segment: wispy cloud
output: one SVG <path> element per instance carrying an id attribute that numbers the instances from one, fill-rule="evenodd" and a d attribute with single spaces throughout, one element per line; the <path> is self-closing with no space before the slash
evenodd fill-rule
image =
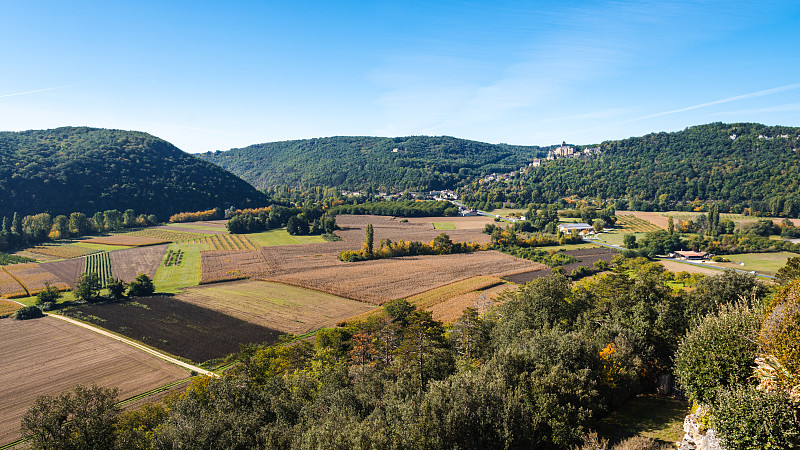
<path id="1" fill-rule="evenodd" d="M 787 104 L 761 108 L 754 108 L 741 110 L 717 112 L 713 115 L 720 116 L 736 116 L 746 114 L 755 114 L 768 113 L 781 112 L 796 111 L 800 110 L 800 103 L 793 103 Z"/>
<path id="2" fill-rule="evenodd" d="M 75 86 L 73 83 L 72 85 L 68 85 L 48 88 L 41 89 L 14 93 L 0 95 L 0 98 L 4 98 L 9 97 L 18 96 L 37 93 L 56 90 L 62 89 L 70 87 Z"/>

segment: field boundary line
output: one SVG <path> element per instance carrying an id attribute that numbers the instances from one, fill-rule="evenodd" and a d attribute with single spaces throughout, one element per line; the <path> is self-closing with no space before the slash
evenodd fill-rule
<path id="1" fill-rule="evenodd" d="M 2 270 L 5 272 L 19 284 L 23 289 L 26 292 L 27 296 L 31 296 L 31 294 L 27 287 L 21 282 L 22 281 L 9 271 L 7 270 L 5 266 L 2 266 Z"/>
<path id="2" fill-rule="evenodd" d="M 48 313 L 48 315 L 84 328 L 89 330 L 114 339 L 129 345 L 159 358 L 163 360 L 201 374 L 213 377 L 219 377 L 213 372 L 184 362 L 152 349 L 130 339 L 122 337 L 110 332 L 79 321 L 58 314 Z"/>

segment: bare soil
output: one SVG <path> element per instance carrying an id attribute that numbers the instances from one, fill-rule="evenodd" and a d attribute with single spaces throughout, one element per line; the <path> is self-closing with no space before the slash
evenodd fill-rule
<path id="1" fill-rule="evenodd" d="M 20 437 L 20 419 L 38 395 L 54 395 L 67 390 L 72 390 L 77 384 L 90 385 L 94 383 L 100 386 L 120 388 L 119 399 L 123 400 L 188 376 L 187 371 L 115 340 L 51 317 L 22 321 L 7 319 L 0 320 L 0 339 L 2 343 L 3 379 L 0 388 L 0 445 L 14 441 Z"/>
<path id="2" fill-rule="evenodd" d="M 64 310 L 65 315 L 83 320 L 151 346 L 170 354 L 186 358 L 197 363 L 226 356 L 239 351 L 240 344 L 255 343 L 274 343 L 282 333 L 277 330 L 257 325 L 205 308 L 175 299 L 169 296 L 152 296 L 123 302 L 75 306 Z"/>
<path id="3" fill-rule="evenodd" d="M 84 270 L 85 262 L 85 258 L 77 258 L 73 259 L 51 262 L 41 263 L 40 265 L 46 270 L 54 275 L 60 280 L 74 289 L 77 280 Z"/>

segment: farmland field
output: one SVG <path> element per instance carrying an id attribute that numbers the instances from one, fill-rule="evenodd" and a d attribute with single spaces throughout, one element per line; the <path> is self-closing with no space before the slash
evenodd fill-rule
<path id="1" fill-rule="evenodd" d="M 335 232 L 346 241 L 359 243 L 351 249 L 357 249 L 364 240 L 366 224 L 372 224 L 374 228 L 374 240 L 376 244 L 385 238 L 396 242 L 400 240 L 430 242 L 443 231 L 434 229 L 433 223 L 445 220 L 455 226 L 455 230 L 447 230 L 446 232 L 454 242 L 470 242 L 484 243 L 490 241 L 490 236 L 482 233 L 486 223 L 494 223 L 491 219 L 484 217 L 446 217 L 410 218 L 405 222 L 386 216 L 370 216 L 342 215 L 337 217 L 337 224 L 343 229 Z"/>
<path id="2" fill-rule="evenodd" d="M 520 286 L 512 283 L 504 283 L 494 286 L 476 290 L 449 298 L 428 308 L 433 314 L 433 318 L 447 323 L 455 322 L 462 315 L 465 308 L 470 307 L 476 308 L 480 314 L 484 313 L 491 305 L 496 304 L 497 299 L 503 292 L 514 291 Z"/>
<path id="3" fill-rule="evenodd" d="M 719 270 L 710 267 L 718 267 L 718 265 L 706 267 L 701 265 L 685 263 L 674 260 L 666 260 L 658 260 L 668 271 L 676 273 L 682 272 L 695 273 L 711 276 L 718 275 L 723 273 Z"/>
<path id="4" fill-rule="evenodd" d="M 180 243 L 178 244 L 172 244 L 167 248 L 173 252 L 182 251 L 182 256 L 181 263 L 176 266 L 166 266 L 161 263 L 161 258 L 153 279 L 155 286 L 157 292 L 166 293 L 175 293 L 186 287 L 200 285 L 201 277 L 201 251 L 209 248 L 204 244 L 198 244 Z"/>
<path id="5" fill-rule="evenodd" d="M 148 228 L 141 230 L 123 234 L 120 236 L 134 236 L 151 238 L 169 242 L 182 242 L 200 239 L 210 236 L 210 233 L 205 232 L 201 233 L 191 232 L 179 230 L 171 230 L 160 227 L 155 228 Z"/>
<path id="6" fill-rule="evenodd" d="M 284 229 L 274 229 L 263 232 L 244 235 L 253 243 L 260 247 L 268 246 L 285 245 L 305 244 L 312 243 L 321 243 L 326 241 L 320 236 L 295 236 L 291 235 Z"/>
<path id="7" fill-rule="evenodd" d="M 43 394 L 55 394 L 72 389 L 78 384 L 89 385 L 93 383 L 107 387 L 116 387 L 120 388 L 119 399 L 125 399 L 189 376 L 187 371 L 113 339 L 51 317 L 24 321 L 0 320 L 0 340 L 3 344 L 3 382 L 0 387 L 0 445 L 11 442 L 19 438 L 20 419 L 36 397 Z"/>
<path id="8" fill-rule="evenodd" d="M 85 264 L 84 273 L 88 274 L 93 273 L 97 275 L 100 281 L 101 287 L 106 287 L 107 283 L 107 280 L 113 276 L 110 257 L 108 252 L 102 252 L 85 256 Z"/>
<path id="9" fill-rule="evenodd" d="M 151 278 L 155 277 L 157 270 L 168 247 L 166 244 L 151 246 L 132 248 L 110 252 L 109 255 L 114 276 L 119 279 L 126 282 L 133 281 L 140 274 L 145 273 Z"/>
<path id="10" fill-rule="evenodd" d="M 128 246 L 116 245 L 112 245 L 96 243 L 82 242 L 76 242 L 68 245 L 82 248 L 95 250 L 89 253 L 95 253 L 101 251 L 106 251 L 108 252 L 117 250 L 121 250 L 129 248 Z"/>
<path id="11" fill-rule="evenodd" d="M 406 257 L 350 263 L 333 262 L 327 267 L 322 267 L 299 272 L 284 272 L 277 266 L 275 274 L 265 274 L 254 278 L 269 281 L 275 281 L 321 291 L 374 304 L 381 304 L 394 299 L 408 297 L 443 285 L 478 276 L 495 276 L 500 277 L 543 268 L 543 265 L 493 251 L 485 251 L 476 253 L 433 256 Z"/>
<path id="12" fill-rule="evenodd" d="M 616 231 L 605 233 L 601 233 L 597 236 L 599 239 L 614 245 L 624 247 L 624 236 L 628 234 L 634 234 L 638 243 L 646 234 L 642 232 L 637 233 L 633 233 L 626 230 L 614 230 Z"/>
<path id="13" fill-rule="evenodd" d="M 28 251 L 39 254 L 51 256 L 58 258 L 69 259 L 84 256 L 88 254 L 94 253 L 98 250 L 88 248 L 71 245 L 39 245 L 26 249 Z"/>
<path id="14" fill-rule="evenodd" d="M 85 262 L 83 258 L 75 258 L 66 260 L 40 263 L 41 267 L 56 276 L 57 278 L 71 287 L 74 288 L 76 281 L 83 272 L 85 267 Z"/>
<path id="15" fill-rule="evenodd" d="M 24 297 L 28 295 L 28 294 L 24 287 L 13 277 L 3 269 L 0 267 L 0 296 L 9 298 Z"/>
<path id="16" fill-rule="evenodd" d="M 374 309 L 373 307 L 360 302 L 347 299 L 324 293 L 276 283 L 257 281 L 235 281 L 191 288 L 178 295 L 176 299 L 209 309 L 259 325 L 278 330 L 284 333 L 303 334 L 320 328 L 333 326 L 337 323 L 354 315 Z"/>
<path id="17" fill-rule="evenodd" d="M 120 235 L 115 235 L 99 237 L 80 241 L 80 242 L 84 243 L 132 247 L 155 245 L 170 242 L 169 240 L 161 239 L 153 237 L 136 236 L 124 234 Z"/>
<path id="18" fill-rule="evenodd" d="M 205 308 L 167 296 L 153 296 L 126 302 L 84 305 L 70 307 L 63 310 L 64 314 L 126 336 L 170 354 L 186 358 L 198 363 L 211 359 L 224 357 L 239 350 L 239 345 L 248 343 L 275 342 L 282 332 L 254 324 Z"/>
<path id="19" fill-rule="evenodd" d="M 433 225 L 434 225 L 434 229 L 439 230 L 454 230 L 456 229 L 455 225 L 451 222 L 434 222 Z"/>
<path id="20" fill-rule="evenodd" d="M 667 228 L 668 219 L 660 214 L 651 212 L 617 211 L 616 216 L 617 218 L 616 227 L 621 228 L 623 232 L 628 233 L 649 232 L 661 230 Z"/>
<path id="21" fill-rule="evenodd" d="M 34 295 L 45 288 L 45 283 L 49 283 L 52 286 L 60 290 L 69 288 L 68 284 L 64 282 L 54 275 L 46 270 L 39 263 L 25 263 L 6 266 L 2 267 L 5 271 L 19 281 L 21 285 L 25 288 L 29 295 Z"/>
<path id="22" fill-rule="evenodd" d="M 182 230 L 200 232 L 207 232 L 215 234 L 223 233 L 227 234 L 228 231 L 224 223 L 212 222 L 183 222 L 181 223 L 171 223 L 163 226 L 163 229 Z"/>
<path id="23" fill-rule="evenodd" d="M 215 235 L 201 240 L 198 242 L 208 245 L 209 248 L 213 250 L 257 250 L 256 246 L 250 241 L 246 235 L 233 234 L 235 235 Z"/>
<path id="24" fill-rule="evenodd" d="M 9 300 L 0 298 L 0 318 L 8 317 L 12 314 L 18 309 L 24 306 L 14 301 Z"/>

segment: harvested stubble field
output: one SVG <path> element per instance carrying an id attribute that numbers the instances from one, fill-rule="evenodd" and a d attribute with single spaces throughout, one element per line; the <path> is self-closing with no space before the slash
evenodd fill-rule
<path id="1" fill-rule="evenodd" d="M 202 221 L 198 222 L 194 222 L 172 223 L 152 228 L 152 229 L 156 229 L 183 232 L 190 232 L 219 235 L 220 234 L 228 234 L 228 231 L 226 227 L 226 221 Z"/>
<path id="2" fill-rule="evenodd" d="M 210 236 L 212 233 L 203 231 L 202 233 L 198 232 L 189 232 L 184 229 L 174 230 L 167 229 L 163 227 L 157 227 L 153 228 L 148 228 L 123 234 L 119 236 L 131 236 L 144 237 L 162 240 L 164 242 L 181 242 L 197 240 Z"/>
<path id="3" fill-rule="evenodd" d="M 589 248 L 577 250 L 568 250 L 563 253 L 574 256 L 581 261 L 562 266 L 568 276 L 576 267 L 592 267 L 596 261 L 601 260 L 608 262 L 616 255 L 616 251 L 605 247 L 599 247 L 595 248 Z M 536 279 L 550 275 L 552 272 L 552 268 L 546 267 L 540 270 L 537 270 L 524 273 L 520 273 L 505 277 L 503 278 L 514 283 L 523 284 Z"/>
<path id="4" fill-rule="evenodd" d="M 628 233 L 645 232 L 649 232 L 667 229 L 668 219 L 658 213 L 650 212 L 626 211 L 617 211 L 616 215 L 617 219 L 617 227 Z"/>
<path id="5" fill-rule="evenodd" d="M 180 301 L 168 296 L 153 296 L 126 302 L 84 305 L 71 307 L 63 310 L 65 315 L 92 323 L 109 330 L 126 336 L 171 354 L 186 358 L 198 363 L 217 358 L 239 351 L 240 344 L 269 342 L 275 342 L 282 332 L 255 324 L 186 302 Z"/>
<path id="6" fill-rule="evenodd" d="M 333 326 L 345 319 L 375 308 L 362 302 L 347 299 L 324 293 L 282 284 L 258 281 L 235 281 L 191 288 L 178 295 L 176 299 L 209 309 L 259 325 L 275 329 L 281 332 L 301 335 L 325 327 Z"/>
<path id="7" fill-rule="evenodd" d="M 497 285 L 483 289 L 473 291 L 450 298 L 429 308 L 432 313 L 434 319 L 447 323 L 451 323 L 457 321 L 462 315 L 465 308 L 470 307 L 476 308 L 479 314 L 485 313 L 492 305 L 497 304 L 501 294 L 505 292 L 512 292 L 519 288 L 517 284 L 510 283 Z"/>
<path id="8" fill-rule="evenodd" d="M 70 259 L 88 255 L 89 254 L 97 252 L 98 250 L 71 245 L 39 245 L 25 250 L 37 254 L 51 256 L 57 258 Z"/>
<path id="9" fill-rule="evenodd" d="M 41 264 L 35 263 L 26 263 L 4 266 L 3 269 L 9 274 L 19 281 L 28 293 L 28 295 L 34 295 L 45 288 L 45 283 L 49 283 L 52 286 L 60 290 L 64 290 L 69 289 L 69 285 L 53 274 L 46 270 Z"/>
<path id="10" fill-rule="evenodd" d="M 480 276 L 459 281 L 408 297 L 407 301 L 419 309 L 434 311 L 441 317 L 446 313 L 458 318 L 465 307 L 472 306 L 472 303 L 465 303 L 462 298 L 472 293 L 477 297 L 479 293 L 502 286 L 505 290 L 506 282 L 498 277 Z M 347 322 L 357 322 L 382 312 L 384 308 L 377 308 L 350 318 Z M 465 305 L 459 307 L 461 303 Z M 442 318 L 434 317 L 438 320 Z"/>
<path id="11" fill-rule="evenodd" d="M 83 240 L 79 241 L 85 243 L 107 245 L 131 247 L 147 246 L 167 243 L 172 241 L 153 237 L 135 236 L 127 234 L 122 234 L 120 235 L 116 235 L 106 236 Z"/>
<path id="12" fill-rule="evenodd" d="M 24 297 L 28 295 L 25 289 L 17 280 L 0 267 L 0 296 L 8 298 L 13 298 Z"/>
<path id="13" fill-rule="evenodd" d="M 23 306 L 23 305 L 14 301 L 4 299 L 0 299 L 0 318 L 8 317 L 12 314 L 17 310 Z"/>
<path id="14" fill-rule="evenodd" d="M 397 298 L 405 298 L 443 285 L 478 276 L 490 276 L 501 277 L 523 272 L 527 272 L 545 267 L 540 264 L 517 258 L 494 251 L 487 251 L 465 254 L 408 257 L 349 263 L 338 262 L 327 267 L 292 273 L 263 275 L 256 278 L 270 281 L 275 281 L 321 291 L 378 305 Z"/>
<path id="15" fill-rule="evenodd" d="M 449 235 L 453 242 L 470 242 L 485 243 L 490 241 L 490 236 L 482 232 L 486 223 L 490 223 L 491 221 L 476 222 L 473 217 L 421 218 L 411 218 L 406 222 L 386 216 L 372 216 L 342 215 L 336 217 L 337 223 L 342 229 L 335 233 L 347 241 L 359 243 L 354 249 L 358 249 L 365 238 L 365 232 L 367 224 L 372 224 L 374 229 L 374 242 L 377 247 L 382 239 L 389 239 L 394 242 L 399 240 L 429 242 L 443 232 Z M 455 226 L 456 230 L 435 230 L 433 223 L 445 221 L 451 223 Z"/>
<path id="16" fill-rule="evenodd" d="M 109 253 L 112 268 L 114 276 L 122 281 L 129 282 L 134 280 L 138 275 L 143 273 L 148 275 L 151 279 L 154 278 L 157 270 L 168 247 L 167 243 L 153 246 L 141 247 L 119 250 Z"/>
<path id="17" fill-rule="evenodd" d="M 47 394 L 52 395 L 72 389 L 78 384 L 89 385 L 93 383 L 107 387 L 119 387 L 119 399 L 129 398 L 188 376 L 187 371 L 113 339 L 51 317 L 24 321 L 0 320 L 0 340 L 3 344 L 3 382 L 0 387 L 0 445 L 19 439 L 20 419 L 38 395 Z"/>

